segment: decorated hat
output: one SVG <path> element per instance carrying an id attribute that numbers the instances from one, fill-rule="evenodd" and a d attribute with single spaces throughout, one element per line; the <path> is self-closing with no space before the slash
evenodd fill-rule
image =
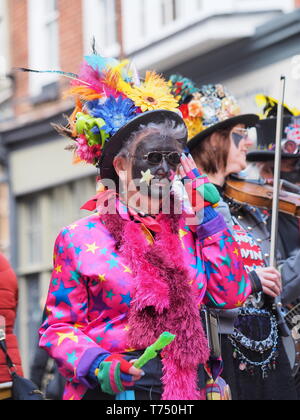
<path id="1" fill-rule="evenodd" d="M 262 95 L 257 95 L 256 99 L 257 103 L 260 107 L 263 106 L 263 113 L 259 121 L 256 126 L 257 132 L 257 146 L 256 150 L 250 152 L 247 156 L 248 162 L 272 161 L 275 159 L 276 143 L 277 118 L 278 105 L 278 101 L 268 96 Z M 300 112 L 296 109 L 292 109 L 285 105 L 284 106 L 283 131 L 282 136 L 282 158 L 300 158 Z M 298 153 L 295 151 L 295 145 L 299 144 Z"/>
<path id="2" fill-rule="evenodd" d="M 204 85 L 198 89 L 189 78 L 184 78 L 178 75 L 172 75 L 169 80 L 169 84 L 176 99 L 180 104 L 179 108 L 183 115 L 184 120 L 187 126 L 189 134 L 189 139 L 188 146 L 190 150 L 196 147 L 198 143 L 215 131 L 232 127 L 238 124 L 243 124 L 247 127 L 251 127 L 255 125 L 259 119 L 255 114 L 240 114 L 240 109 L 236 100 L 227 90 L 222 84 L 211 85 Z"/>
<path id="3" fill-rule="evenodd" d="M 94 50 L 94 54 L 85 57 L 78 75 L 72 73 L 56 72 L 71 79 L 71 86 L 66 94 L 73 97 L 75 102 L 75 109 L 69 118 L 67 127 L 53 125 L 63 135 L 71 138 L 74 142 L 66 148 L 74 151 L 74 163 L 83 162 L 99 167 L 101 178 L 118 179 L 113 166 L 113 161 L 133 132 L 149 122 L 159 123 L 169 120 L 173 121 L 175 126 L 184 123 L 179 108 L 179 103 L 171 93 L 167 82 L 164 78 L 153 71 L 147 71 L 144 80 L 141 80 L 135 67 L 129 60 L 120 61 L 116 59 L 100 57 Z M 24 71 L 36 71 L 28 69 L 20 69 Z"/>

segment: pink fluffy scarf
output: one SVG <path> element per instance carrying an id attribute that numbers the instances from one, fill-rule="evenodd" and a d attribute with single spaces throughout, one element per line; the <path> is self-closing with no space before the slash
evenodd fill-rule
<path id="1" fill-rule="evenodd" d="M 139 223 L 124 220 L 118 215 L 101 216 L 106 227 L 115 238 L 119 252 L 126 260 L 133 273 L 135 284 L 129 317 L 130 330 L 129 335 L 129 345 L 135 348 L 145 348 L 152 344 L 162 332 L 167 331 L 176 335 L 175 341 L 162 352 L 163 374 L 162 381 L 164 390 L 163 395 L 163 400 L 195 400 L 204 399 L 203 391 L 197 388 L 197 373 L 199 364 L 205 364 L 209 356 L 208 346 L 199 313 L 195 297 L 190 286 L 191 278 L 188 270 L 184 264 L 184 257 L 181 243 L 178 234 L 178 217 L 159 215 L 156 219 L 162 227 L 161 232 L 157 234 L 153 245 L 149 245 Z"/>

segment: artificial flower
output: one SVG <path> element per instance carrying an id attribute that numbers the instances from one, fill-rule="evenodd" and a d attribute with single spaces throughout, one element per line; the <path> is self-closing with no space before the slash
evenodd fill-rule
<path id="1" fill-rule="evenodd" d="M 188 131 L 188 138 L 189 140 L 196 136 L 198 134 L 203 131 L 204 128 L 202 122 L 200 118 L 189 118 L 191 119 L 186 119 L 185 121 Z"/>
<path id="2" fill-rule="evenodd" d="M 76 152 L 76 157 L 77 157 L 82 161 L 84 161 L 91 164 L 95 164 L 95 163 L 101 156 L 101 151 L 102 147 L 99 143 L 93 146 L 89 146 L 87 138 L 83 135 L 81 135 L 76 139 L 77 143 Z"/>
<path id="3" fill-rule="evenodd" d="M 174 111 L 178 108 L 178 103 L 170 92 L 168 85 L 164 79 L 154 72 L 147 72 L 145 80 L 140 86 L 132 86 L 128 84 L 128 86 L 124 87 L 125 91 L 124 93 L 134 102 L 136 106 L 140 108 L 143 112 L 161 109 L 167 110 Z"/>
<path id="4" fill-rule="evenodd" d="M 105 125 L 101 129 L 106 132 L 106 134 L 110 136 L 114 135 L 117 131 L 135 117 L 137 116 L 138 111 L 131 99 L 125 99 L 120 96 L 119 98 L 109 97 L 104 104 L 97 101 L 93 101 L 88 103 L 89 113 L 96 118 L 100 118 L 105 121 Z"/>
<path id="5" fill-rule="evenodd" d="M 186 103 L 190 98 L 192 96 L 198 92 L 198 90 L 195 85 L 193 81 L 187 78 L 183 77 L 179 75 L 171 75 L 169 81 L 169 86 L 173 95 L 180 101 L 180 104 Z"/>
<path id="6" fill-rule="evenodd" d="M 190 117 L 195 118 L 199 118 L 203 116 L 203 109 L 200 101 L 196 100 L 192 100 L 188 105 L 188 109 Z"/>
<path id="7" fill-rule="evenodd" d="M 87 114 L 80 112 L 76 114 L 76 131 L 78 135 L 84 135 L 88 141 L 88 145 L 91 146 L 99 144 L 103 147 L 108 136 L 103 129 L 105 123 L 102 119 L 98 118 L 94 118 Z"/>
<path id="8" fill-rule="evenodd" d="M 181 111 L 183 118 L 184 119 L 188 119 L 189 117 L 189 113 L 188 104 L 182 104 L 181 106 L 180 104 L 179 110 Z"/>

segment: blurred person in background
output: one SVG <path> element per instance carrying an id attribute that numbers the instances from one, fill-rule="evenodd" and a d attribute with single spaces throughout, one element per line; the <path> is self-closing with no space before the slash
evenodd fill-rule
<path id="1" fill-rule="evenodd" d="M 17 373 L 21 376 L 23 376 L 20 353 L 19 351 L 17 338 L 13 332 L 16 318 L 18 299 L 18 282 L 15 274 L 7 259 L 0 252 L 0 316 L 4 318 L 5 324 L 5 328 L 6 342 L 8 353 L 16 368 Z M 11 376 L 9 372 L 4 353 L 0 350 L 0 400 L 11 399 L 12 395 L 11 388 L 12 387 Z"/>
<path id="2" fill-rule="evenodd" d="M 181 106 L 190 134 L 189 148 L 200 171 L 207 174 L 208 178 L 218 189 L 223 198 L 216 210 L 222 213 L 239 246 L 236 250 L 236 255 L 242 255 L 243 263 L 248 275 L 257 286 L 256 291 L 253 296 L 265 294 L 271 300 L 280 295 L 282 289 L 280 272 L 269 266 L 267 255 L 270 246 L 269 235 L 259 209 L 245 204 L 230 205 L 226 200 L 224 187 L 228 176 L 245 170 L 247 166 L 246 158 L 248 150 L 253 144 L 249 136 L 248 128 L 256 125 L 259 119 L 256 115 L 241 115 L 236 99 L 221 85 L 206 85 L 197 89 L 192 82 L 175 75 L 171 77 L 174 92 L 178 89 L 178 94 L 181 98 Z M 270 304 L 264 303 L 256 305 L 256 299 L 250 298 L 241 309 L 230 311 L 218 310 L 224 367 L 222 376 L 230 386 L 234 400 L 283 400 L 296 399 L 296 392 L 289 363 L 279 331 L 278 322 Z M 228 285 L 237 280 L 233 276 L 228 276 Z M 224 261 L 223 265 L 232 265 L 236 262 Z"/>
<path id="3" fill-rule="evenodd" d="M 297 300 L 300 296 L 300 223 L 299 219 L 291 214 L 280 212 L 278 225 L 279 233 L 278 245 L 281 261 L 289 260 L 281 266 L 281 270 L 284 284 L 283 292 L 281 297 L 283 304 L 289 304 Z M 265 97 L 267 105 L 265 109 L 265 118 L 259 121 L 257 125 L 257 148 L 247 154 L 247 161 L 256 166 L 258 174 L 258 178 L 273 186 L 275 157 L 275 144 L 277 120 L 276 118 L 277 110 L 277 103 L 271 98 Z M 300 118 L 292 115 L 287 115 L 289 108 L 285 107 L 285 114 L 283 122 L 284 130 L 282 145 L 281 180 L 286 181 L 283 185 L 283 189 L 300 196 Z M 271 232 L 271 211 L 263 210 L 265 216 L 267 229 Z"/>
<path id="4" fill-rule="evenodd" d="M 286 262 L 280 267 L 284 284 L 283 291 L 281 297 L 283 304 L 287 307 L 286 317 L 289 327 L 293 332 L 296 352 L 300 350 L 299 326 L 300 300 L 300 220 L 295 216 L 283 213 L 279 213 L 279 241 L 280 253 L 282 257 Z M 269 106 L 267 110 L 266 118 L 258 122 L 257 129 L 257 149 L 249 153 L 247 158 L 257 169 L 258 177 L 265 180 L 272 185 L 274 177 L 275 148 L 276 126 L 276 114 L 277 110 L 273 100 L 271 98 L 265 97 L 266 102 Z M 281 179 L 289 183 L 283 183 L 283 188 L 294 193 L 300 197 L 300 121 L 299 117 L 291 115 L 285 115 L 293 113 L 285 106 L 284 129 L 284 135 L 282 141 L 282 150 Z M 300 399 L 300 375 L 298 371 L 295 377 L 298 399 Z M 271 232 L 271 212 L 265 211 L 267 218 L 267 227 Z M 294 373 L 300 364 L 299 354 L 296 354 L 296 363 Z M 269 118 L 271 113 L 274 118 Z M 269 104 L 273 103 L 273 107 Z"/>
<path id="5" fill-rule="evenodd" d="M 57 364 L 54 359 L 51 358 L 45 350 L 41 348 L 37 345 L 34 356 L 30 371 L 30 378 L 38 387 L 42 392 L 47 400 L 62 400 L 65 383 L 65 380 L 59 372 Z M 42 310 L 45 308 L 46 296 L 41 299 L 40 306 Z"/>

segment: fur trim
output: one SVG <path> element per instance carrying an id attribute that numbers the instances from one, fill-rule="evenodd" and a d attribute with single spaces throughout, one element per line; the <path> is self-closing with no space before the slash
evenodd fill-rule
<path id="1" fill-rule="evenodd" d="M 202 398 L 203 394 L 197 388 L 197 373 L 199 364 L 205 364 L 209 357 L 209 352 L 207 340 L 205 336 L 194 294 L 189 284 L 191 279 L 188 269 L 183 265 L 184 255 L 178 235 L 178 217 L 160 215 L 156 218 L 162 228 L 161 233 L 157 234 L 153 245 L 149 245 L 138 223 L 122 220 L 119 215 L 101 216 L 107 228 L 116 240 L 121 254 L 126 260 L 133 273 L 135 287 L 129 315 L 129 337 L 130 345 L 134 348 L 145 348 L 152 344 L 162 332 L 167 331 L 176 335 L 176 339 L 162 352 L 163 372 L 162 380 L 164 387 L 163 400 L 197 400 Z"/>

